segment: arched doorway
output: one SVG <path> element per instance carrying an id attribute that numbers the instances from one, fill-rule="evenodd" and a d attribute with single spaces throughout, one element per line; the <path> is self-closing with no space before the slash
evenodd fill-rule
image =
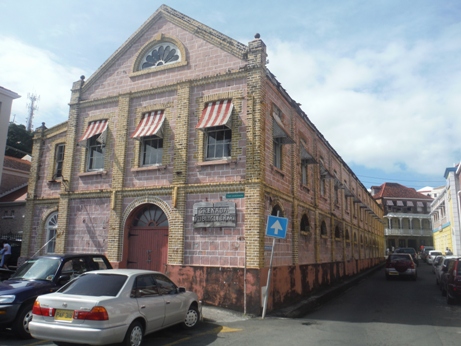
<path id="1" fill-rule="evenodd" d="M 128 255 L 127 268 L 145 269 L 165 272 L 165 268 L 167 263 L 168 249 L 168 218 L 160 207 L 154 204 L 143 204 L 134 210 L 132 219 L 128 232 L 128 236 L 129 250 Z"/>

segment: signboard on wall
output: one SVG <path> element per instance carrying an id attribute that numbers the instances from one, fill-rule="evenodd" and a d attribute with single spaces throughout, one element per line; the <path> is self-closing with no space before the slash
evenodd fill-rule
<path id="1" fill-rule="evenodd" d="M 236 227 L 236 204 L 233 202 L 229 202 L 217 202 L 213 203 L 207 202 L 201 202 L 193 204 L 193 222 L 194 228 L 201 228 L 224 227 Z"/>

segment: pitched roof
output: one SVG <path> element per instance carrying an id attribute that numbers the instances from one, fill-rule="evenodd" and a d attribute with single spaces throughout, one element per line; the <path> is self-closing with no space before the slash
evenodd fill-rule
<path id="1" fill-rule="evenodd" d="M 4 160 L 3 171 L 0 184 L 0 198 L 2 198 L 9 194 L 14 192 L 27 186 L 29 178 L 29 174 L 31 166 L 31 162 L 26 160 L 8 156 L 5 156 Z"/>
<path id="2" fill-rule="evenodd" d="M 183 29 L 188 31 L 210 43 L 216 45 L 227 52 L 243 60 L 248 50 L 247 46 L 228 36 L 223 34 L 216 30 L 203 24 L 168 6 L 163 4 L 153 15 L 146 20 L 144 24 L 115 51 L 83 84 L 83 89 L 86 90 L 106 71 L 115 63 L 118 58 L 134 45 L 145 32 L 157 22 L 162 17 L 175 24 Z"/>
<path id="3" fill-rule="evenodd" d="M 372 196 L 376 199 L 386 198 L 405 199 L 422 199 L 430 201 L 432 200 L 432 198 L 416 191 L 414 188 L 409 188 L 404 186 L 397 183 L 391 183 L 387 182 L 379 186 L 373 186 L 372 190 L 378 191 Z"/>

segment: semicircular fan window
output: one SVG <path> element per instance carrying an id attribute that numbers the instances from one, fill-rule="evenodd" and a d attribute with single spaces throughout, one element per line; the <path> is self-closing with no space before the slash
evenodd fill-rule
<path id="1" fill-rule="evenodd" d="M 156 45 L 149 49 L 140 64 L 140 70 L 155 67 L 169 64 L 174 63 L 181 60 L 181 54 L 179 49 L 173 44 L 169 42 L 165 42 Z"/>

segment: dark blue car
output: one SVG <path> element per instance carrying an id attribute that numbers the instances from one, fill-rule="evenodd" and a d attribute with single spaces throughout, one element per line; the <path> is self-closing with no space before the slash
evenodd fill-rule
<path id="1" fill-rule="evenodd" d="M 74 278 L 87 271 L 103 269 L 112 269 L 111 265 L 105 256 L 100 254 L 68 254 L 64 255 L 49 255 L 36 257 L 26 260 L 9 279 L 0 282 L 0 328 L 11 328 L 14 333 L 19 337 L 23 339 L 30 338 L 28 324 L 32 317 L 32 306 L 37 296 L 53 292 Z"/>

